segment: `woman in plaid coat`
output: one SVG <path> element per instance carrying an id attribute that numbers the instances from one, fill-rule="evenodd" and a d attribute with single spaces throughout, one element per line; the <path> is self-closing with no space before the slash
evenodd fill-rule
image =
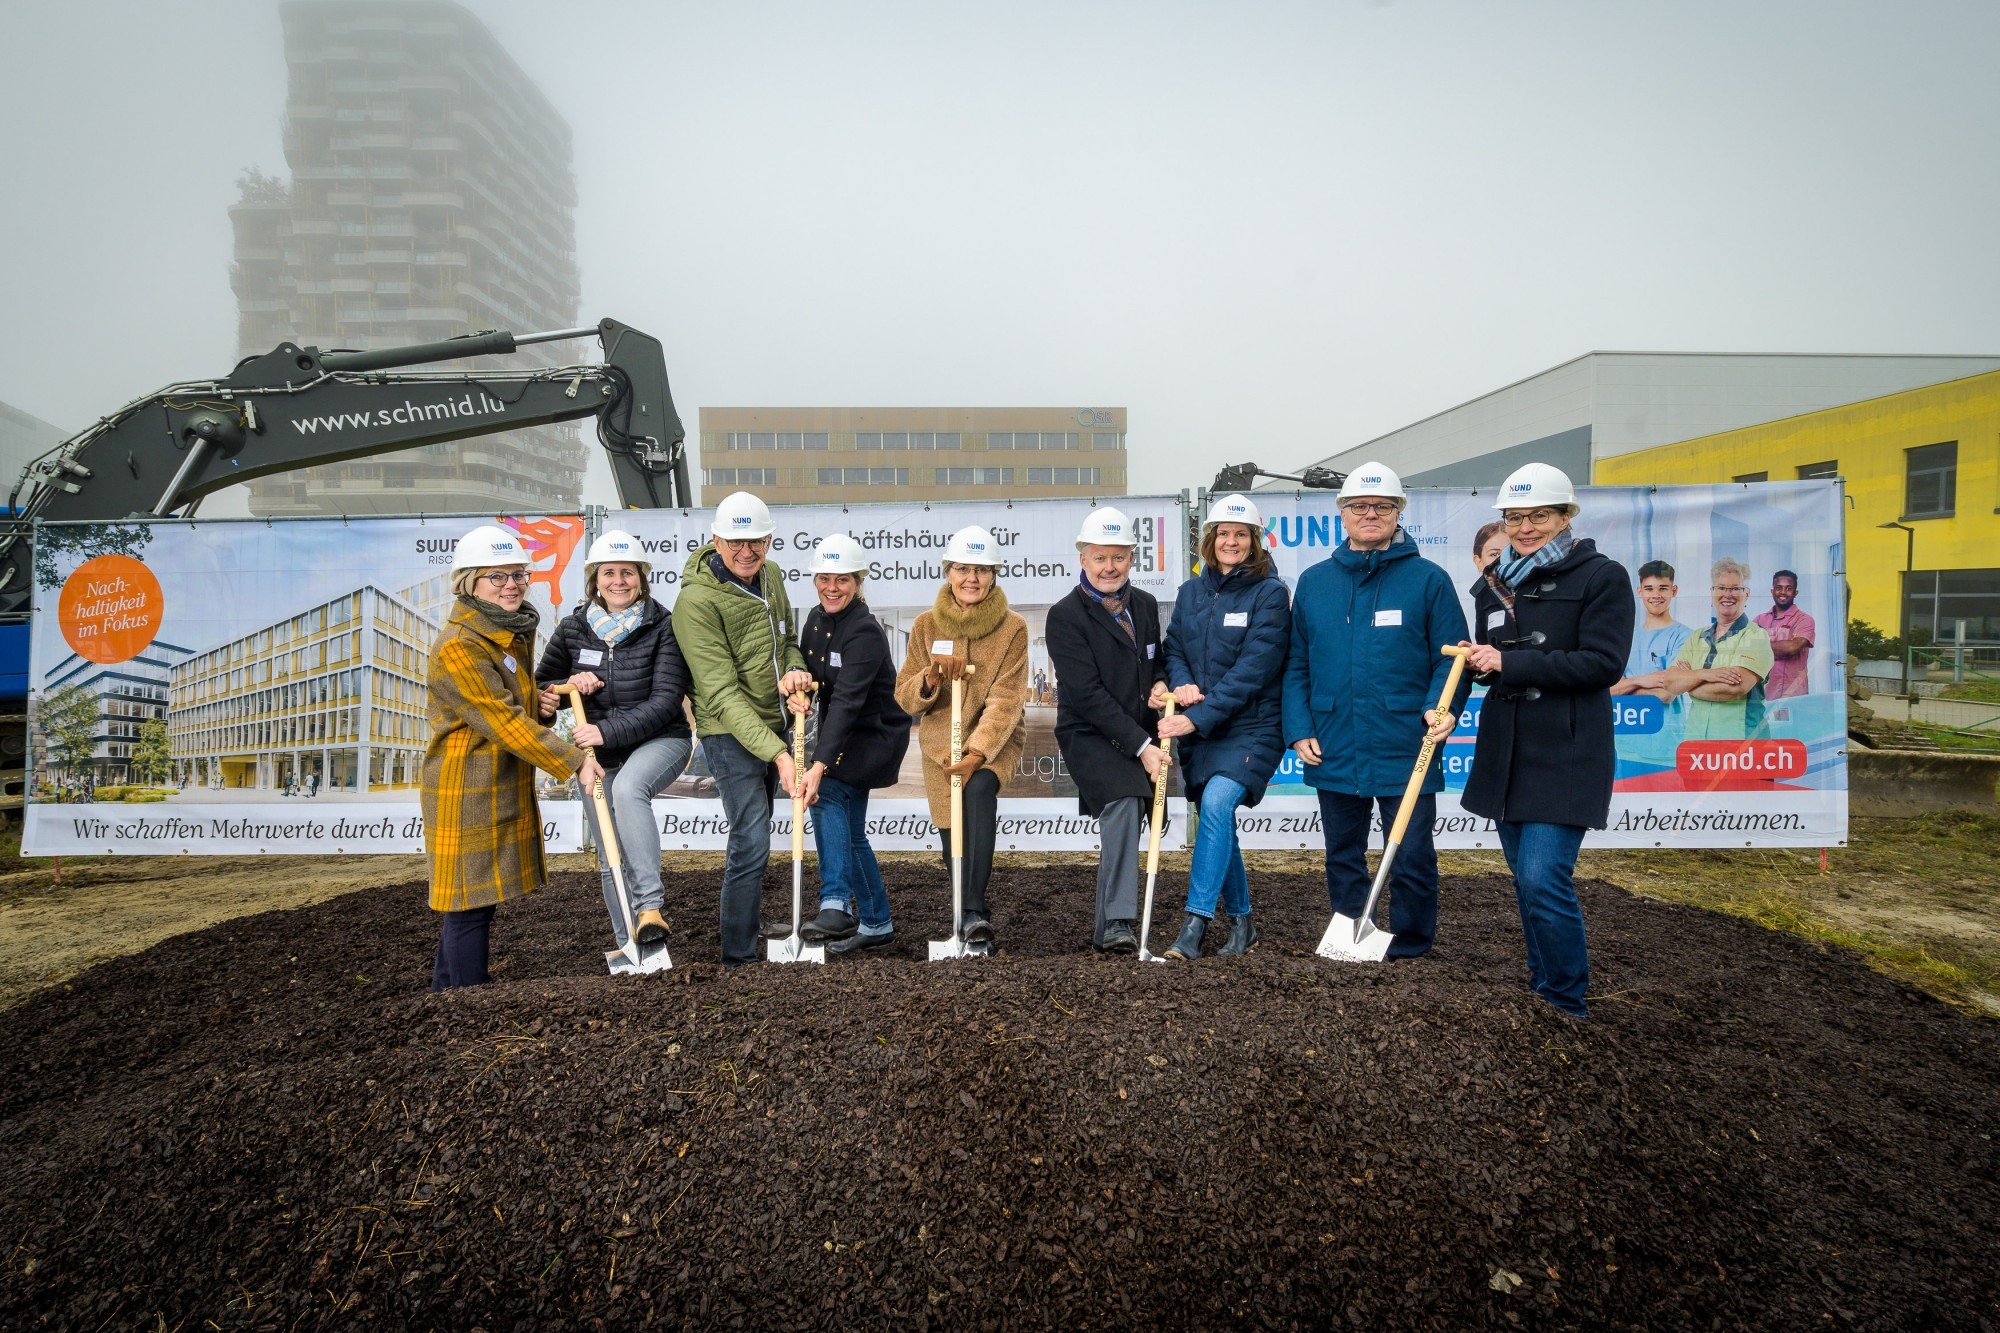
<path id="1" fill-rule="evenodd" d="M 428 717 L 433 729 L 422 771 L 422 806 L 431 876 L 430 907 L 444 915 L 431 988 L 436 991 L 488 982 L 488 932 L 498 902 L 541 888 L 547 879 L 541 824 L 532 786 L 536 767 L 564 779 L 576 775 L 587 788 L 603 777 L 595 758 L 541 725 L 534 717 L 533 650 L 538 614 L 525 600 L 529 555 L 516 534 L 483 525 L 460 539 L 452 563 L 456 605 L 430 656 Z"/>

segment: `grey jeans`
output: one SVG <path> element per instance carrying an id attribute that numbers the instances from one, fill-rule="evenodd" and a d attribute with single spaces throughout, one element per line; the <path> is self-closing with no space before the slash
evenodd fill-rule
<path id="1" fill-rule="evenodd" d="M 770 822 L 777 782 L 776 764 L 756 758 L 733 735 L 705 735 L 700 740 L 708 768 L 715 780 L 729 827 L 720 897 L 721 960 L 726 967 L 757 962 L 763 877 L 770 855 Z"/>
<path id="2" fill-rule="evenodd" d="M 663 736 L 641 743 L 609 774 L 608 797 L 633 917 L 664 906 L 659 828 L 651 804 L 653 798 L 672 785 L 688 765 L 693 745 L 691 738 Z M 608 859 L 603 854 L 608 840 L 597 822 L 595 803 L 586 792 L 583 809 L 599 853 L 604 900 L 618 947 L 623 948 L 628 937 Z"/>
<path id="3" fill-rule="evenodd" d="M 1141 801 L 1134 796 L 1111 801 L 1099 814 L 1101 846 L 1097 880 L 1096 914 L 1093 944 L 1102 947 L 1106 923 L 1114 920 L 1137 921 L 1139 910 L 1139 837 L 1141 825 Z"/>

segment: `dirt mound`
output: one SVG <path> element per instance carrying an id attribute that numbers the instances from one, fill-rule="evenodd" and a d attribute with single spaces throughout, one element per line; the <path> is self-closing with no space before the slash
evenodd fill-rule
<path id="1" fill-rule="evenodd" d="M 944 967 L 920 963 L 925 937 L 944 933 L 942 874 L 908 863 L 888 871 L 903 933 L 891 955 L 725 973 L 715 966 L 714 876 L 668 876 L 677 969 L 639 982 L 601 976 L 602 918 L 594 879 L 576 874 L 498 917 L 496 986 L 439 998 L 424 993 L 436 927 L 417 884 L 227 923 L 89 973 L 13 1008 L 0 1075 L 1 1326 L 444 1327 L 1112 1324 L 1991 1327 L 1998 1322 L 2000 1051 L 1993 1028 L 1793 939 L 1585 884 L 1597 994 L 1589 1024 L 1565 1021 L 1526 993 L 1512 889 L 1493 879 L 1447 881 L 1440 949 L 1420 962 L 1355 968 L 1311 957 L 1327 909 L 1317 881 L 1265 875 L 1254 883 L 1265 941 L 1249 958 L 1151 966 L 1086 953 L 1091 880 L 1085 868 L 1003 870 L 993 888 L 1001 956 Z M 790 902 L 774 870 L 766 905 Z M 1163 911 L 1156 948 L 1179 921 Z"/>

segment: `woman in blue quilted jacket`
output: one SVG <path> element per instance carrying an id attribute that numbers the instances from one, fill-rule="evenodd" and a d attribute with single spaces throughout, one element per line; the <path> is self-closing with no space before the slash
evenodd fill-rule
<path id="1" fill-rule="evenodd" d="M 1159 736 L 1181 740 L 1181 777 L 1187 797 L 1200 810 L 1183 927 L 1165 957 L 1197 958 L 1219 902 L 1231 921 L 1230 933 L 1217 955 L 1244 954 L 1256 941 L 1245 868 L 1237 839 L 1236 810 L 1260 803 L 1283 753 L 1281 681 L 1290 644 L 1290 597 L 1264 545 L 1261 515 L 1245 496 L 1228 494 L 1211 505 L 1199 547 L 1203 569 L 1179 588 L 1166 641 L 1169 681 L 1156 692 L 1152 706 L 1163 707 L 1170 695 L 1181 711 L 1160 720 Z"/>

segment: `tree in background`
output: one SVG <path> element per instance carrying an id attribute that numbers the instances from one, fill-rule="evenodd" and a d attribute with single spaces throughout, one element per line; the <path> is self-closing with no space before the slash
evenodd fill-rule
<path id="1" fill-rule="evenodd" d="M 37 584 L 46 590 L 61 587 L 66 575 L 59 572 L 59 556 L 74 556 L 74 561 L 65 561 L 70 569 L 94 557 L 109 554 L 122 554 L 141 560 L 152 535 L 150 525 L 142 523 L 47 524 L 38 529 L 34 548 Z"/>
<path id="2" fill-rule="evenodd" d="M 46 692 L 35 708 L 35 721 L 46 740 L 48 752 L 54 763 L 77 775 L 89 766 L 94 748 L 99 720 L 99 702 L 95 694 L 75 685 L 64 685 Z"/>
<path id="3" fill-rule="evenodd" d="M 171 772 L 171 760 L 167 724 L 163 715 L 155 715 L 141 723 L 130 762 L 136 776 L 147 783 L 159 783 L 167 780 Z"/>

